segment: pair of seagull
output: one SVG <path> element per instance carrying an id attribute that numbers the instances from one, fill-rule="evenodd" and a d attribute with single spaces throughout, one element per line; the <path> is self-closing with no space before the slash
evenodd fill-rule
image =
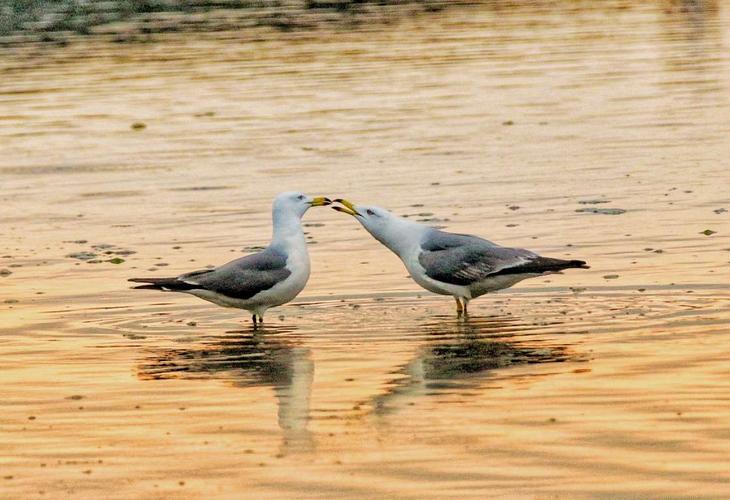
<path id="1" fill-rule="evenodd" d="M 503 247 L 476 236 L 446 232 L 399 217 L 380 207 L 354 204 L 344 199 L 335 199 L 339 205 L 331 208 L 355 217 L 372 236 L 400 257 L 411 276 L 420 286 L 434 293 L 454 296 L 458 315 L 466 315 L 469 301 L 486 293 L 509 287 L 524 279 L 561 271 L 568 268 L 588 268 L 585 261 L 543 257 L 524 249 Z M 310 207 L 333 205 L 327 197 L 311 197 L 299 192 L 286 192 L 278 195 L 273 202 L 273 235 L 271 243 L 264 250 L 232 261 L 217 268 L 192 272 L 171 278 L 134 278 L 129 281 L 145 284 L 134 288 L 180 292 L 193 295 L 221 306 L 244 309 L 251 313 L 254 326 L 261 322 L 267 309 L 290 302 L 304 289 L 310 274 L 310 262 L 301 219 Z"/>

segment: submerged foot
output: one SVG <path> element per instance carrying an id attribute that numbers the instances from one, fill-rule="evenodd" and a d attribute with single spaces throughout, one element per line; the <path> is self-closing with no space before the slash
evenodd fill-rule
<path id="1" fill-rule="evenodd" d="M 456 308 L 457 316 L 459 317 L 463 314 L 464 310 L 464 307 L 460 298 L 458 297 L 454 297 L 454 298 L 456 302 Z"/>

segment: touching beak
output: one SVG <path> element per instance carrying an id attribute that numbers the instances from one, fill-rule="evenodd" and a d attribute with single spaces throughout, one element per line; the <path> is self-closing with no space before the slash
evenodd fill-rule
<path id="1" fill-rule="evenodd" d="M 360 216 L 362 215 L 358 212 L 353 204 L 347 200 L 339 198 L 334 200 L 344 206 L 340 207 L 341 206 L 333 206 L 332 208 L 337 211 L 342 212 L 354 216 Z"/>
<path id="2" fill-rule="evenodd" d="M 331 205 L 333 201 L 326 197 L 315 197 L 310 203 L 311 206 L 324 206 Z"/>

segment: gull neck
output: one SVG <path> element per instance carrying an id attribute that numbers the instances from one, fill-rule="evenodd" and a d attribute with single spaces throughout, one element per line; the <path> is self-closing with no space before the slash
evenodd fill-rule
<path id="1" fill-rule="evenodd" d="M 298 214 L 290 210 L 279 209 L 275 208 L 272 215 L 273 227 L 273 232 L 271 246 L 276 247 L 289 247 L 293 245 L 301 245 L 305 246 L 305 239 L 301 223 L 301 218 Z"/>

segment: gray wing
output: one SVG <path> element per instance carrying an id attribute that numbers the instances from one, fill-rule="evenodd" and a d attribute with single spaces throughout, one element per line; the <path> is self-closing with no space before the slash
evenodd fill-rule
<path id="1" fill-rule="evenodd" d="M 442 231 L 434 230 L 428 234 L 422 243 L 419 261 L 430 278 L 446 283 L 457 285 L 466 286 L 494 275 L 503 274 L 541 273 L 560 262 L 568 262 L 557 259 L 543 258 L 532 252 L 523 249 L 502 247 L 481 238 L 473 236 L 447 233 Z"/>
<path id="2" fill-rule="evenodd" d="M 436 229 L 431 229 L 421 243 L 422 249 L 426 251 L 437 251 L 479 243 L 487 246 L 498 247 L 495 243 L 479 237 L 471 235 L 444 232 Z"/>
<path id="3" fill-rule="evenodd" d="M 215 269 L 204 271 L 197 271 L 179 276 L 177 280 L 191 286 L 191 289 L 203 289 L 213 291 L 229 297 L 240 299 L 248 299 L 286 279 L 292 273 L 286 267 L 286 255 L 270 247 L 258 253 L 249 255 L 235 260 Z"/>

